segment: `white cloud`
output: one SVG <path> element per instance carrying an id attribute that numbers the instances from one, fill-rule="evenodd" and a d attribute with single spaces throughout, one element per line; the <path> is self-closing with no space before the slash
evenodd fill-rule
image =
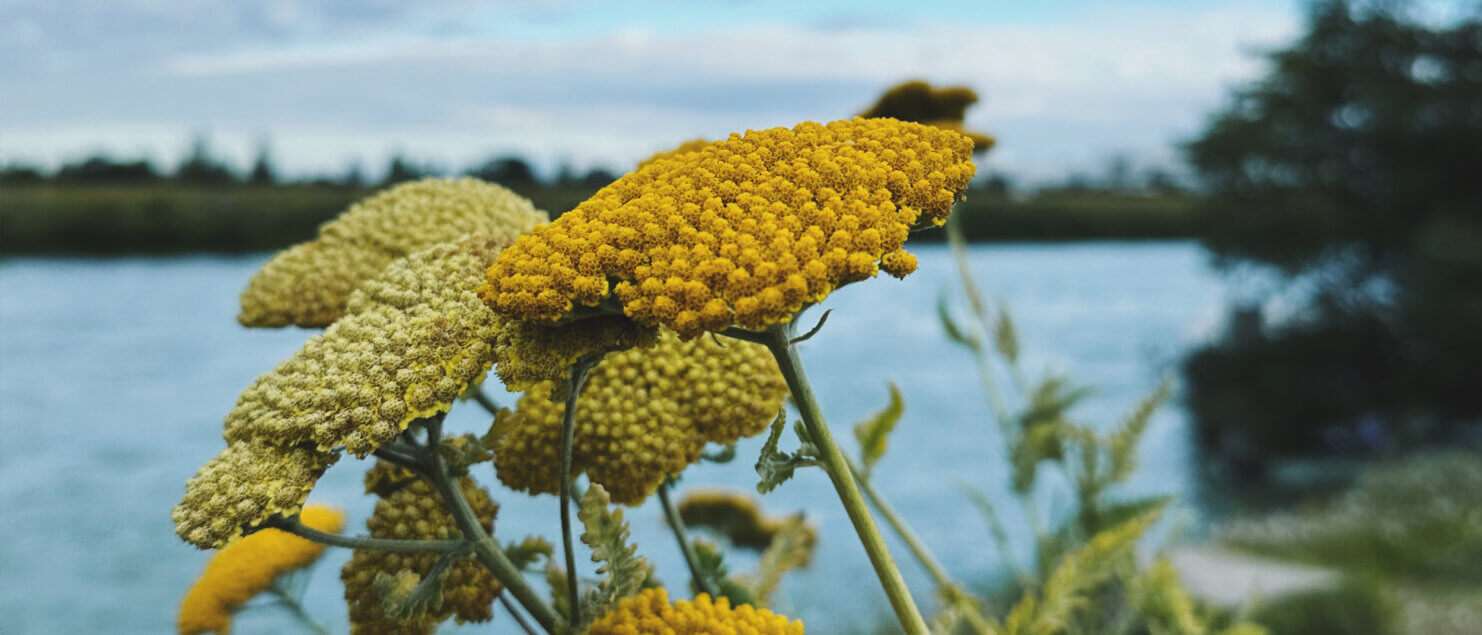
<path id="1" fill-rule="evenodd" d="M 1065 22 L 969 24 L 918 21 L 898 25 L 869 21 L 842 30 L 795 24 L 750 24 L 695 33 L 672 33 L 644 27 L 577 39 L 497 39 L 487 36 L 439 37 L 399 31 L 357 32 L 350 36 L 196 51 L 163 57 L 90 111 L 74 102 L 60 118 L 39 99 L 4 108 L 2 156 L 25 156 L 63 143 L 59 131 L 74 130 L 80 119 L 136 114 L 119 122 L 121 130 L 211 128 L 272 133 L 284 161 L 305 152 L 329 170 L 350 156 L 375 157 L 395 147 L 424 150 L 450 162 L 494 150 L 522 150 L 544 159 L 555 157 L 623 165 L 667 144 L 698 135 L 717 137 L 733 129 L 789 124 L 801 119 L 843 117 L 866 105 L 880 89 L 902 79 L 917 77 L 975 87 L 987 102 L 971 112 L 970 124 L 998 135 L 1002 142 L 991 163 L 1012 172 L 1043 179 L 1089 165 L 1116 151 L 1156 160 L 1169 158 L 1169 143 L 1192 133 L 1232 82 L 1252 77 L 1260 67 L 1249 50 L 1283 41 L 1295 34 L 1299 17 L 1284 11 L 1234 4 L 1200 10 L 1187 7 L 1098 10 Z M 264 13 L 276 24 L 292 17 L 294 4 Z M 103 143 L 119 134 L 97 129 Z M 301 147 L 308 137 L 323 147 Z M 38 83 L 36 90 L 67 87 Z"/>

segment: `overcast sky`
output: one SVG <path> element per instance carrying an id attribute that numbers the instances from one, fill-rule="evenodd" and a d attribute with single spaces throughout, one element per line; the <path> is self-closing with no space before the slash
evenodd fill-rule
<path id="1" fill-rule="evenodd" d="M 195 131 L 208 131 L 216 148 L 239 166 L 246 165 L 260 140 L 269 139 L 279 169 L 290 174 L 337 173 L 357 159 L 375 176 L 395 151 L 455 169 L 497 153 L 521 153 L 548 167 L 558 161 L 625 171 L 638 158 L 694 137 L 719 138 L 733 131 L 847 117 L 867 106 L 880 91 L 905 78 L 971 86 L 985 99 L 969 113 L 969 125 L 1000 138 L 987 167 L 1032 180 L 1060 178 L 1072 170 L 1098 170 L 1108 156 L 1123 153 L 1148 166 L 1173 160 L 1175 143 L 1193 134 L 1234 83 L 1257 76 L 1263 64 L 1255 52 L 1286 42 L 1299 31 L 1302 9 L 1291 0 L 1161 2 L 979 1 L 954 3 L 846 1 L 724 2 L 485 2 L 374 0 L 295 1 L 291 0 L 0 0 L 0 160 L 23 160 L 49 166 L 99 150 L 174 163 Z"/>

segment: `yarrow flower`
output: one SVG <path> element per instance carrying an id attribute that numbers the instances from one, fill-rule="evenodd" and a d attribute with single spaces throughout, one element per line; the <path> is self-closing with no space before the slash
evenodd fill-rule
<path id="1" fill-rule="evenodd" d="M 228 441 L 252 440 L 281 445 L 304 444 L 327 453 L 341 447 L 361 458 L 399 435 L 413 420 L 447 410 L 470 383 L 481 378 L 495 360 L 494 344 L 501 321 L 473 294 L 481 272 L 501 250 L 505 239 L 484 235 L 432 247 L 392 264 L 350 296 L 345 316 L 243 392 L 224 424 Z"/>
<path id="2" fill-rule="evenodd" d="M 302 446 L 282 446 L 249 441 L 229 444 L 225 450 L 202 467 L 187 483 L 184 497 L 171 513 L 176 532 L 182 539 L 203 549 L 223 547 L 242 536 L 245 529 L 255 528 L 273 516 L 288 516 L 298 512 L 315 483 L 327 468 L 337 460 L 337 455 Z"/>
<path id="3" fill-rule="evenodd" d="M 656 161 L 673 157 L 702 149 L 710 145 L 711 141 L 701 138 L 687 141 L 672 149 L 656 153 L 648 158 L 638 163 L 636 167 L 641 168 Z"/>
<path id="4" fill-rule="evenodd" d="M 240 323 L 252 327 L 279 327 L 283 326 L 322 327 L 339 320 L 353 289 L 395 260 L 433 245 L 456 240 L 471 233 L 513 238 L 548 220 L 545 213 L 535 208 L 530 201 L 502 187 L 471 178 L 455 179 L 426 179 L 399 185 L 360 201 L 321 228 L 317 238 L 280 252 L 257 273 L 241 296 Z"/>
<path id="5" fill-rule="evenodd" d="M 433 633 L 440 623 L 452 617 L 459 622 L 484 622 L 492 618 L 492 603 L 502 587 L 487 569 L 476 561 L 465 560 L 452 565 L 442 583 L 442 603 L 421 616 L 406 620 L 395 619 L 385 613 L 381 592 L 375 587 L 378 574 L 416 580 L 429 575 L 440 553 L 402 553 L 357 549 L 341 571 L 353 634 Z M 409 540 L 446 540 L 459 538 L 461 533 L 434 487 L 424 479 L 405 470 L 379 462 L 366 476 L 367 488 L 381 497 L 367 523 L 370 537 Z M 467 476 L 458 478 L 458 484 L 484 530 L 491 531 L 498 508 L 485 490 Z"/>
<path id="6" fill-rule="evenodd" d="M 519 238 L 490 268 L 480 296 L 499 313 L 527 322 L 554 323 L 578 306 L 593 307 L 614 296 L 627 316 L 645 326 L 665 326 L 688 338 L 736 324 L 752 330 L 787 321 L 806 305 L 819 302 L 838 286 L 871 277 L 880 269 L 900 278 L 915 270 L 915 258 L 901 249 L 912 227 L 942 223 L 974 172 L 970 140 L 955 132 L 888 119 L 856 119 L 735 134 L 701 149 L 655 159 L 608 186 L 555 221 Z"/>
<path id="7" fill-rule="evenodd" d="M 249 600 L 271 586 L 276 578 L 289 572 L 306 567 L 318 559 L 325 546 L 276 529 L 265 529 L 236 542 L 214 554 L 201 575 L 187 593 L 181 605 L 178 620 L 178 631 L 183 635 L 211 632 L 224 634 L 230 631 L 232 615 Z M 344 514 L 339 510 L 321 505 L 312 505 L 303 509 L 299 518 L 305 526 L 328 533 L 337 533 L 343 528 Z"/>
<path id="8" fill-rule="evenodd" d="M 697 460 L 706 442 L 725 444 L 761 432 L 781 407 L 788 390 L 769 352 L 760 345 L 737 341 L 720 342 L 706 337 L 686 342 L 666 332 L 653 347 L 609 354 L 593 368 L 579 397 L 572 460 L 572 475 L 585 472 L 591 481 L 606 488 L 615 502 L 638 505 L 665 479 Z M 559 483 L 560 435 L 565 404 L 549 398 L 549 386 L 543 384 L 525 393 L 513 411 L 504 411 L 494 424 L 501 437 L 495 456 L 496 474 L 507 487 L 533 493 L 556 493 Z"/>
<path id="9" fill-rule="evenodd" d="M 887 117 L 916 122 L 962 133 L 974 142 L 973 152 L 983 152 L 995 145 L 995 140 L 990 136 L 966 130 L 963 125 L 966 109 L 979 101 L 978 95 L 971 88 L 959 87 L 933 88 L 930 84 L 920 81 L 909 81 L 893 87 L 887 91 L 868 109 L 859 115 L 866 118 Z"/>
<path id="10" fill-rule="evenodd" d="M 615 608 L 595 621 L 587 631 L 587 635 L 630 635 L 651 634 L 694 635 L 802 635 L 805 625 L 799 620 L 789 620 L 784 616 L 748 605 L 732 608 L 728 599 L 723 597 L 715 600 L 702 593 L 693 600 L 680 600 L 671 604 L 664 588 L 651 588 L 637 595 L 620 600 Z"/>

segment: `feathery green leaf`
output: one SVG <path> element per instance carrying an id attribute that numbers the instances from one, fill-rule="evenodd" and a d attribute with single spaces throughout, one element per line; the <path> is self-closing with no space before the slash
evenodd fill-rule
<path id="1" fill-rule="evenodd" d="M 884 454 L 887 448 L 888 436 L 901 418 L 903 411 L 903 402 L 898 388 L 893 382 L 888 384 L 889 394 L 889 402 L 886 408 L 876 413 L 866 420 L 855 425 L 854 432 L 861 446 L 861 457 L 863 475 L 868 478 L 874 465 Z"/>

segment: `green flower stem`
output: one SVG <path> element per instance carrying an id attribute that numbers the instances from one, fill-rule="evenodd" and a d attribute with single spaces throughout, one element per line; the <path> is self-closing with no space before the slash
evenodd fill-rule
<path id="1" fill-rule="evenodd" d="M 442 553 L 454 550 L 463 545 L 464 540 L 408 540 L 345 536 L 337 534 L 324 532 L 303 525 L 297 517 L 288 518 L 275 517 L 264 523 L 263 527 L 278 529 L 320 544 L 358 550 L 369 550 L 407 553 L 430 552 Z"/>
<path id="2" fill-rule="evenodd" d="M 903 541 L 918 561 L 935 580 L 939 592 L 946 600 L 963 608 L 963 614 L 976 633 L 987 635 L 996 632 L 994 628 L 971 595 L 954 582 L 934 556 L 925 546 L 917 535 L 897 513 L 887 500 L 882 497 L 853 461 L 849 459 L 849 467 L 861 489 L 869 501 Z"/>
<path id="3" fill-rule="evenodd" d="M 268 590 L 289 613 L 303 626 L 311 632 L 321 635 L 329 635 L 329 631 L 310 616 L 299 599 L 282 586 L 280 579 L 272 583 Z"/>
<path id="4" fill-rule="evenodd" d="M 974 317 L 975 333 L 978 344 L 975 348 L 975 357 L 983 390 L 995 419 L 1007 443 L 1012 432 L 1004 400 L 995 380 L 989 354 L 988 336 L 991 332 L 986 304 L 981 296 L 971 270 L 964 236 L 961 227 L 960 215 L 952 215 L 947 218 L 946 229 L 949 244 L 963 289 Z"/>
<path id="5" fill-rule="evenodd" d="M 571 476 L 575 421 L 578 398 L 588 372 L 602 357 L 602 352 L 581 357 L 572 366 L 567 388 L 561 435 L 561 458 L 559 476 L 560 517 L 565 558 L 568 598 L 571 621 L 576 622 L 581 614 L 580 606 L 579 582 L 577 577 L 573 544 L 570 502 L 571 494 Z"/>
<path id="6" fill-rule="evenodd" d="M 497 415 L 500 407 L 482 389 L 482 387 L 473 387 L 469 389 L 470 397 L 491 415 Z"/>
<path id="7" fill-rule="evenodd" d="M 669 492 L 672 487 L 672 481 L 667 480 L 659 486 L 657 493 L 666 518 L 679 545 L 695 585 L 699 590 L 708 594 L 713 598 L 719 598 L 719 592 L 710 581 L 701 575 L 698 564 L 698 558 L 691 543 L 688 538 L 684 522 L 670 498 Z"/>
<path id="8" fill-rule="evenodd" d="M 927 626 L 890 554 L 849 469 L 848 460 L 835 442 L 825 421 L 791 339 L 787 325 L 774 325 L 754 339 L 765 344 L 776 359 L 812 441 L 820 451 L 819 461 L 828 474 L 867 553 L 893 609 L 905 632 L 911 635 L 927 634 Z"/>
<path id="9" fill-rule="evenodd" d="M 498 596 L 499 600 L 513 620 L 516 622 L 527 635 L 538 635 L 535 630 L 524 617 L 517 608 L 510 600 L 508 594 L 500 593 Z"/>
<path id="10" fill-rule="evenodd" d="M 434 485 L 439 492 L 465 539 L 473 542 L 475 556 L 499 581 L 547 632 L 555 633 L 565 630 L 565 623 L 550 606 L 545 603 L 523 577 L 523 573 L 513 564 L 492 537 L 480 524 L 475 513 L 457 485 L 453 482 L 444 459 L 433 450 L 425 454 L 432 469 L 428 470 Z"/>

